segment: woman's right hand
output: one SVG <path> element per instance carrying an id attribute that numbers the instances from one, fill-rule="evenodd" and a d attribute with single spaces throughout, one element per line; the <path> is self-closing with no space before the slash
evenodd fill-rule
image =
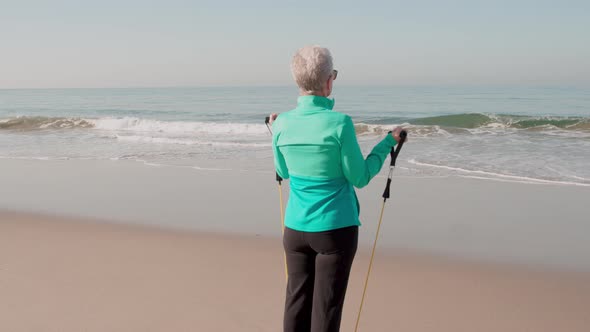
<path id="1" fill-rule="evenodd" d="M 391 133 L 391 134 L 396 141 L 397 142 L 399 143 L 401 139 L 400 136 L 400 135 L 403 130 L 403 128 L 401 127 L 396 127 Z M 406 139 L 407 141 L 407 138 Z"/>

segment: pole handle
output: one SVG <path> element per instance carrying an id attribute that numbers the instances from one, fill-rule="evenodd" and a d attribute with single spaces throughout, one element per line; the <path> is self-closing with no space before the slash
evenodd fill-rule
<path id="1" fill-rule="evenodd" d="M 395 167 L 397 157 L 407 137 L 407 133 L 404 129 L 400 133 L 400 140 L 395 148 L 392 148 L 390 153 L 391 159 L 390 164 L 390 168 Z M 382 195 L 382 197 L 385 201 L 390 198 L 390 188 L 392 179 L 391 178 L 391 170 L 390 170 L 385 189 Z"/>
<path id="2" fill-rule="evenodd" d="M 394 150 L 394 148 L 391 149 L 390 157 L 391 156 L 390 166 L 393 167 L 395 166 L 397 157 L 402 147 L 406 140 L 407 136 L 407 131 L 403 130 L 400 133 L 400 140 Z"/>
<path id="3" fill-rule="evenodd" d="M 271 134 L 272 134 L 272 131 L 269 125 L 270 121 L 270 116 L 266 116 L 265 119 L 265 123 Z M 284 178 L 280 177 L 278 173 L 275 173 L 276 177 L 276 181 L 280 184 L 279 185 L 282 183 L 283 179 Z"/>

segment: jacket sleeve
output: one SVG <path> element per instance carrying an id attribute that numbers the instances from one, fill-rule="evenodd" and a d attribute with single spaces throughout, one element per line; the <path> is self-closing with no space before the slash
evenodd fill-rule
<path id="1" fill-rule="evenodd" d="M 343 173 L 346 179 L 357 188 L 361 188 L 367 185 L 374 176 L 378 174 L 384 162 L 391 150 L 397 143 L 390 133 L 374 147 L 366 159 L 363 156 L 357 140 L 353 122 L 349 116 L 346 117 L 340 136 L 341 148 L 341 157 Z"/>
<path id="2" fill-rule="evenodd" d="M 279 130 L 275 130 L 273 134 L 272 146 L 274 157 L 274 161 L 275 169 L 277 173 L 281 178 L 285 179 L 289 179 L 289 174 L 285 159 L 283 155 L 277 145 L 280 132 Z M 273 126 L 274 128 L 279 127 L 277 126 Z"/>

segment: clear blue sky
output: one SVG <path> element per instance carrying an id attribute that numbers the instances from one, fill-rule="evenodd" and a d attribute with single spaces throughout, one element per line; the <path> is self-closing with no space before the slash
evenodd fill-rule
<path id="1" fill-rule="evenodd" d="M 217 1 L 152 1 L 102 0 L 54 1 L 0 0 L 0 88 L 61 87 L 196 86 L 221 85 L 292 85 L 289 69 L 290 57 L 298 47 L 308 44 L 319 44 L 332 49 L 341 84 L 406 84 L 410 85 L 463 84 L 590 84 L 590 1 L 476 1 L 419 1 L 285 1 L 239 0 Z"/>

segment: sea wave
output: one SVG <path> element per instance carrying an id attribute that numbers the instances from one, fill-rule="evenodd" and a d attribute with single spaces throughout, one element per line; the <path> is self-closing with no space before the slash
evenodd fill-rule
<path id="1" fill-rule="evenodd" d="M 357 134 L 375 134 L 380 135 L 388 132 L 397 125 L 403 125 L 408 128 L 411 134 L 416 137 L 445 136 L 464 133 L 479 134 L 509 130 L 565 134 L 570 133 L 574 136 L 585 137 L 590 137 L 590 117 L 537 117 L 513 115 L 489 115 L 477 113 L 462 114 L 417 118 L 384 118 L 363 122 L 356 122 L 355 127 Z M 131 117 L 114 118 L 116 117 L 94 118 L 22 116 L 4 119 L 0 119 L 0 130 L 25 131 L 48 130 L 89 129 L 111 132 L 154 133 L 160 133 L 172 135 L 252 135 L 256 136 L 269 134 L 265 124 L 259 123 L 184 121 L 168 121 Z"/>
<path id="2" fill-rule="evenodd" d="M 54 129 L 90 129 L 119 132 L 153 132 L 171 134 L 235 134 L 258 135 L 267 134 L 268 130 L 264 124 L 236 123 L 210 122 L 188 121 L 165 121 L 132 117 L 112 118 L 112 117 L 92 119 L 84 118 L 48 117 L 21 116 L 0 120 L 0 130 L 27 131 Z"/>
<path id="3" fill-rule="evenodd" d="M 16 117 L 0 120 L 0 130 L 8 130 L 25 131 L 49 129 L 61 129 L 84 128 L 91 128 L 95 126 L 92 123 L 84 119 L 78 118 L 56 117 L 26 116 L 19 117 Z"/>
<path id="4" fill-rule="evenodd" d="M 507 128 L 526 129 L 549 126 L 562 129 L 571 130 L 590 130 L 590 117 L 572 116 L 530 116 L 503 114 L 462 113 L 464 114 L 457 114 L 428 117 L 402 119 L 410 125 L 433 126 L 439 126 L 445 128 L 453 128 L 472 129 L 486 127 Z M 373 121 L 374 124 L 380 124 L 399 123 L 400 118 L 383 118 Z"/>
<path id="5" fill-rule="evenodd" d="M 538 117 L 514 115 L 489 115 L 477 113 L 468 113 L 464 114 L 448 115 L 430 117 L 401 119 L 397 118 L 385 118 L 371 121 L 371 123 L 357 123 L 355 127 L 358 134 L 382 134 L 388 132 L 397 125 L 404 125 L 414 137 L 445 136 L 464 133 L 477 134 L 497 133 L 509 130 L 513 131 L 540 132 L 554 135 L 586 138 L 590 138 L 590 118 L 586 117 Z"/>

